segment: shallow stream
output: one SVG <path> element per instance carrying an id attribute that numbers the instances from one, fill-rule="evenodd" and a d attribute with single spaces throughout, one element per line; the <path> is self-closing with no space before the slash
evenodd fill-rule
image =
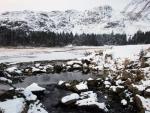
<path id="1" fill-rule="evenodd" d="M 86 80 L 89 78 L 96 78 L 101 76 L 97 76 L 90 73 L 88 74 L 83 74 L 80 72 L 64 72 L 66 73 L 52 74 L 42 74 L 34 76 L 31 76 L 25 77 L 24 81 L 21 83 L 14 84 L 16 85 L 14 86 L 21 87 L 26 87 L 33 83 L 33 82 L 37 83 L 41 86 L 46 88 L 45 94 L 46 95 L 42 96 L 41 101 L 45 107 L 46 110 L 50 113 L 105 113 L 101 110 L 90 107 L 76 107 L 66 106 L 60 105 L 60 101 L 62 97 L 72 93 L 71 91 L 68 91 L 57 87 L 57 83 L 61 80 L 65 81 L 76 80 L 80 81 L 81 80 Z M 93 89 L 94 92 L 97 93 L 99 103 L 100 102 L 104 102 L 108 105 L 109 111 L 108 113 L 137 113 L 136 109 L 134 106 L 130 105 L 127 107 L 121 105 L 119 97 L 116 96 L 118 95 L 113 95 L 113 96 L 104 91 L 98 91 Z M 104 97 L 108 96 L 107 97 L 107 98 Z"/>

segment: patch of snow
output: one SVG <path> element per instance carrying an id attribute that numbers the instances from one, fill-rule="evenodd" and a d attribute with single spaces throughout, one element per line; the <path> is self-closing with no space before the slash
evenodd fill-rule
<path id="1" fill-rule="evenodd" d="M 70 83 L 66 83 L 65 86 L 67 86 L 67 87 L 72 85 Z"/>
<path id="2" fill-rule="evenodd" d="M 120 79 L 116 81 L 116 85 L 122 85 L 120 84 L 125 83 Z"/>
<path id="3" fill-rule="evenodd" d="M 84 99 L 86 97 L 90 98 L 90 96 L 93 100 L 97 101 L 97 94 L 92 91 L 88 91 L 86 92 L 81 92 L 80 96 L 82 96 L 79 98 Z"/>
<path id="4" fill-rule="evenodd" d="M 88 78 L 88 81 L 95 80 L 92 78 Z"/>
<path id="5" fill-rule="evenodd" d="M 17 67 L 10 67 L 5 70 L 11 73 L 16 71 L 17 69 Z"/>
<path id="6" fill-rule="evenodd" d="M 40 63 L 36 63 L 35 66 L 35 67 L 39 67 L 40 65 Z"/>
<path id="7" fill-rule="evenodd" d="M 87 90 L 88 88 L 86 80 L 85 82 L 82 82 L 77 85 L 76 86 L 77 90 Z"/>
<path id="8" fill-rule="evenodd" d="M 108 81 L 104 81 L 105 87 L 108 88 L 110 87 L 111 83 Z"/>
<path id="9" fill-rule="evenodd" d="M 40 71 L 40 69 L 35 67 L 32 67 L 32 72 Z"/>
<path id="10" fill-rule="evenodd" d="M 109 98 L 107 97 L 109 96 L 104 96 L 105 99 Z"/>
<path id="11" fill-rule="evenodd" d="M 84 68 L 88 67 L 88 66 L 85 62 L 83 65 Z"/>
<path id="12" fill-rule="evenodd" d="M 76 68 L 80 68 L 81 66 L 77 64 L 74 64 L 73 67 Z"/>
<path id="13" fill-rule="evenodd" d="M 82 62 L 80 61 L 69 61 L 68 60 L 67 65 L 79 64 L 82 64 Z"/>
<path id="14" fill-rule="evenodd" d="M 22 92 L 26 98 L 26 100 L 31 101 L 35 101 L 37 98 L 37 96 L 35 95 L 30 91 L 26 89 Z"/>
<path id="15" fill-rule="evenodd" d="M 58 85 L 61 85 L 66 82 L 61 80 L 58 82 Z"/>
<path id="16" fill-rule="evenodd" d="M 52 70 L 54 66 L 53 66 L 49 64 L 50 65 L 46 65 L 45 68 L 52 68 Z"/>
<path id="17" fill-rule="evenodd" d="M 117 87 L 115 86 L 111 86 L 110 89 L 114 92 L 116 92 Z"/>
<path id="18" fill-rule="evenodd" d="M 15 73 L 22 74 L 22 71 L 20 70 L 16 70 Z"/>
<path id="19" fill-rule="evenodd" d="M 121 99 L 121 104 L 123 105 L 127 105 L 127 100 L 123 99 L 122 101 Z"/>
<path id="20" fill-rule="evenodd" d="M 150 93 L 150 89 L 145 89 L 147 90 L 145 91 Z"/>
<path id="21" fill-rule="evenodd" d="M 25 100 L 22 98 L 15 98 L 17 99 L 13 99 L 2 102 L 0 102 L 0 109 L 1 109 L 3 113 L 20 113 L 24 110 L 25 106 L 25 102 L 24 104 Z"/>
<path id="22" fill-rule="evenodd" d="M 110 85 L 112 84 L 108 81 L 104 81 L 104 84 L 106 85 Z"/>

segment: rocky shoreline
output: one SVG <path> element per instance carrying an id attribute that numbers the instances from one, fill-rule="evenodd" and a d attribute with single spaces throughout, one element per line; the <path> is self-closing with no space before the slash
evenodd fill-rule
<path id="1" fill-rule="evenodd" d="M 0 95 L 0 109 L 1 107 L 1 103 L 7 102 L 7 99 L 16 99 L 20 98 L 24 99 L 24 113 L 30 113 L 32 109 L 29 108 L 40 109 L 39 113 L 44 113 L 51 112 L 51 110 L 46 111 L 47 107 L 38 107 L 40 106 L 45 106 L 41 104 L 45 102 L 43 101 L 46 97 L 43 95 L 49 95 L 47 88 L 51 87 L 53 86 L 45 86 L 44 90 L 40 91 L 39 90 L 35 91 L 28 91 L 27 96 L 25 91 L 29 88 L 22 89 L 15 87 L 14 84 L 19 82 L 23 82 L 25 77 L 34 76 L 38 76 L 44 73 L 49 74 L 71 72 L 78 71 L 84 74 L 92 73 L 98 77 L 96 79 L 90 78 L 86 80 L 80 80 L 60 81 L 52 88 L 59 90 L 64 90 L 65 94 L 60 96 L 56 104 L 59 106 L 64 106 L 70 109 L 76 108 L 81 109 L 85 109 L 87 113 L 89 112 L 88 109 L 92 109 L 97 111 L 112 113 L 150 113 L 150 49 L 147 49 L 140 52 L 138 57 L 140 58 L 133 60 L 129 59 L 115 59 L 111 53 L 103 51 L 97 51 L 88 53 L 84 58 L 75 60 L 57 61 L 53 61 L 22 63 L 15 64 L 11 65 L 5 64 L 0 64 L 0 83 L 3 84 L 8 85 L 11 89 L 4 91 Z M 32 96 L 33 101 L 29 101 L 26 99 L 29 95 Z M 32 84 L 32 85 L 40 87 L 38 84 Z M 126 110 L 123 112 L 120 110 Z M 34 113 L 38 113 L 37 111 Z"/>

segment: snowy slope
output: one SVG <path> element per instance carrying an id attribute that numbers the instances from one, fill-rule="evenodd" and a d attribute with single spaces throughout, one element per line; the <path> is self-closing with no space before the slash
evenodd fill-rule
<path id="1" fill-rule="evenodd" d="M 1 14 L 0 17 L 0 26 L 7 26 L 8 28 L 17 29 L 22 29 L 28 31 L 46 31 L 63 32 L 84 33 L 97 33 L 95 34 L 104 33 L 111 33 L 112 31 L 115 33 L 126 33 L 129 35 L 135 34 L 134 33 L 139 30 L 145 31 L 149 31 L 150 29 L 150 19 L 149 0 L 128 0 L 124 3 L 127 5 L 120 10 L 116 10 L 116 7 L 119 7 L 119 4 L 114 5 L 110 6 L 112 5 L 109 2 L 99 7 L 95 7 L 95 8 L 83 11 L 72 10 L 60 11 L 44 12 L 22 11 L 6 12 Z"/>

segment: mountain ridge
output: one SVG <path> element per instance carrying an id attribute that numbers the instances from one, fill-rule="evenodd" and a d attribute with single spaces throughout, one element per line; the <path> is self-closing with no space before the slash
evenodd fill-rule
<path id="1" fill-rule="evenodd" d="M 125 33 L 129 36 L 134 34 L 135 33 L 139 30 L 146 31 L 150 31 L 150 11 L 148 10 L 149 3 L 149 0 L 145 0 L 142 2 L 140 2 L 141 0 L 137 0 L 140 1 L 136 2 L 138 5 L 134 4 L 133 4 L 136 0 L 134 0 L 123 9 L 125 10 L 121 12 L 114 10 L 113 6 L 107 5 L 101 6 L 93 8 L 93 9 L 82 11 L 75 10 L 57 11 L 46 12 L 44 11 L 35 11 L 37 12 L 31 11 L 26 11 L 28 10 L 22 11 L 17 11 L 7 12 L 0 14 L 0 26 L 6 26 L 7 28 L 14 29 L 22 29 L 28 31 L 43 31 L 64 32 L 71 32 L 80 34 L 82 33 L 86 33 L 88 34 L 93 33 L 97 34 L 110 33 L 114 32 L 115 33 Z M 137 3 L 144 4 L 139 8 L 135 8 L 135 5 L 139 7 L 139 4 Z M 141 10 L 144 12 L 140 12 L 140 16 L 136 14 L 139 14 L 137 10 L 141 11 Z M 148 4 L 148 5 L 146 5 L 146 9 L 142 10 L 144 6 L 146 4 Z"/>

